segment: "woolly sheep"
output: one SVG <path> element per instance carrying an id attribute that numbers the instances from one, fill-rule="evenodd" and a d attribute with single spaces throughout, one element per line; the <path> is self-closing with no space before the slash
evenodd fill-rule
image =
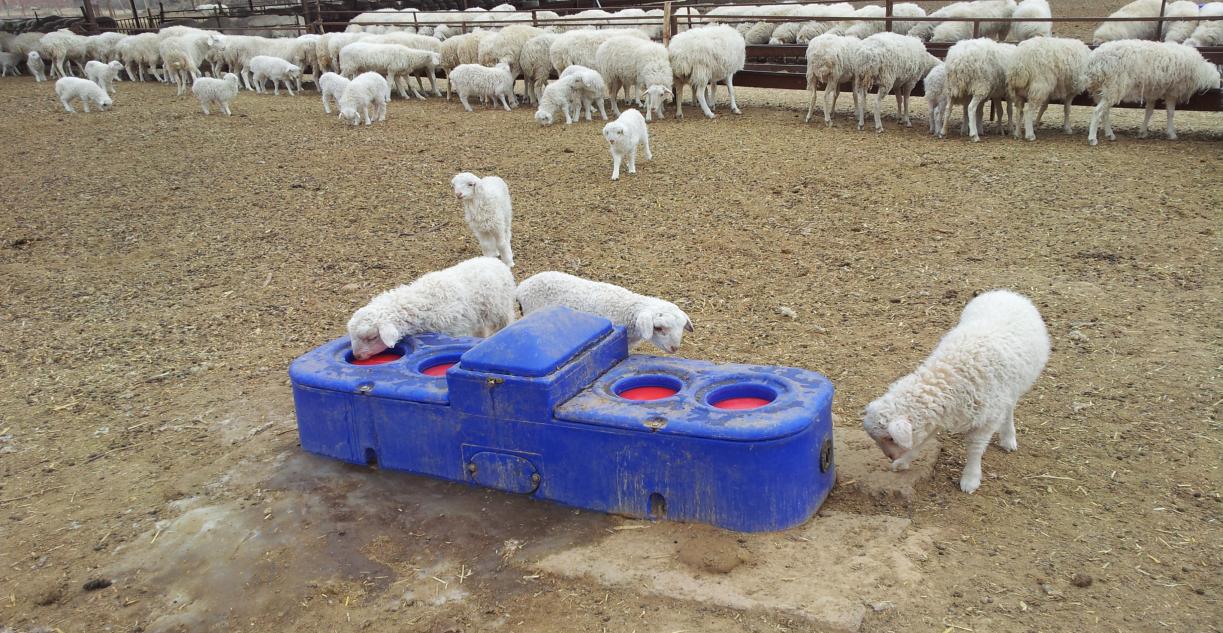
<path id="1" fill-rule="evenodd" d="M 1093 34 L 1093 44 L 1098 45 L 1105 42 L 1129 39 L 1151 40 L 1156 38 L 1158 22 L 1152 21 L 1131 21 L 1129 22 L 1102 22 Z M 1160 12 L 1163 0 L 1134 0 L 1112 13 L 1109 18 L 1119 18 L 1157 17 Z"/>
<path id="2" fill-rule="evenodd" d="M 967 459 L 960 478 L 961 491 L 972 494 L 981 484 L 981 459 L 992 437 L 997 433 L 999 446 L 1008 452 L 1018 450 L 1013 411 L 1019 399 L 1028 392 L 1045 367 L 1052 349 L 1043 319 L 1030 300 L 1009 290 L 994 290 L 979 295 L 965 306 L 958 324 L 943 337 L 933 351 L 914 372 L 894 382 L 884 394 L 866 406 L 862 426 L 891 461 L 891 470 L 905 470 L 918 455 L 923 445 L 939 431 L 965 434 Z"/>
<path id="3" fill-rule="evenodd" d="M 431 36 L 398 32 L 394 32 L 363 39 L 363 42 L 386 44 L 395 44 L 416 50 L 422 50 L 440 53 L 441 49 L 441 40 Z M 436 84 L 436 64 L 434 64 L 434 70 L 429 70 L 423 67 L 413 73 L 416 77 L 420 91 L 424 91 L 422 75 L 427 75 L 430 80 L 430 91 L 436 96 L 442 96 Z"/>
<path id="4" fill-rule="evenodd" d="M 1223 46 L 1223 20 L 1202 20 L 1194 30 L 1189 38 L 1185 40 L 1184 44 L 1192 47 L 1215 46 Z M 1199 17 L 1214 17 L 1223 16 L 1223 2 L 1211 2 L 1201 7 Z"/>
<path id="5" fill-rule="evenodd" d="M 27 66 L 34 76 L 37 82 L 42 82 L 46 81 L 45 71 L 45 67 L 40 55 L 37 51 L 30 51 L 27 55 L 26 60 Z"/>
<path id="6" fill-rule="evenodd" d="M 448 78 L 448 91 L 453 88 L 466 111 L 473 112 L 467 98 L 471 96 L 492 99 L 494 103 L 499 98 L 506 111 L 511 111 L 509 100 L 515 99 L 513 92 L 514 80 L 507 63 L 502 62 L 491 68 L 474 64 L 463 64 L 452 70 Z"/>
<path id="7" fill-rule="evenodd" d="M 302 75 L 299 67 L 281 58 L 263 55 L 259 55 L 252 58 L 250 62 L 250 68 L 255 89 L 257 93 L 263 93 L 265 81 L 271 79 L 274 90 L 274 95 L 278 96 L 279 83 L 283 82 L 290 96 L 294 95 L 291 82 Z"/>
<path id="8" fill-rule="evenodd" d="M 945 84 L 945 97 L 949 103 L 967 103 L 965 113 L 969 134 L 974 142 L 979 141 L 979 120 L 986 101 L 1002 99 L 1006 96 L 1007 84 L 1006 74 L 1016 45 L 1000 43 L 988 38 L 978 38 L 958 42 L 949 49 L 945 61 L 947 73 Z M 943 110 L 943 121 L 940 125 L 939 136 L 945 136 L 947 122 L 952 108 L 948 107 Z"/>
<path id="9" fill-rule="evenodd" d="M 1198 25 L 1198 20 L 1179 20 L 1165 23 L 1163 41 L 1180 43 L 1189 38 Z M 1197 3 L 1189 0 L 1179 0 L 1166 5 L 1165 16 L 1169 17 L 1190 18 L 1198 18 L 1200 13 Z"/>
<path id="10" fill-rule="evenodd" d="M 335 102 L 338 109 L 339 106 L 339 98 L 342 94 L 344 90 L 350 83 L 348 79 L 334 72 L 325 72 L 320 76 L 316 82 L 321 95 L 324 112 L 330 115 L 331 111 L 329 104 L 329 99 Z"/>
<path id="11" fill-rule="evenodd" d="M 28 56 L 29 52 L 39 52 L 42 56 L 44 52 L 41 47 L 41 40 L 46 34 L 38 31 L 17 34 L 5 50 Z"/>
<path id="12" fill-rule="evenodd" d="M 933 135 L 937 134 L 942 117 L 943 108 L 948 107 L 949 103 L 945 96 L 946 67 L 945 63 L 939 63 L 929 71 L 923 81 L 923 91 L 930 110 L 929 123 L 929 133 Z"/>
<path id="13" fill-rule="evenodd" d="M 555 122 L 557 109 L 564 113 L 566 126 L 573 123 L 580 117 L 581 94 L 584 89 L 579 75 L 571 74 L 547 85 L 540 96 L 535 118 L 542 126 L 548 126 Z"/>
<path id="14" fill-rule="evenodd" d="M 516 296 L 524 316 L 541 309 L 558 305 L 608 318 L 614 325 L 626 327 L 629 347 L 648 340 L 664 352 L 671 353 L 678 351 L 685 331 L 693 331 L 692 323 L 687 314 L 671 302 L 653 297 L 641 295 L 615 285 L 594 281 L 555 271 L 540 272 L 518 285 Z"/>
<path id="15" fill-rule="evenodd" d="M 128 78 L 133 81 L 144 81 L 146 68 L 156 80 L 161 81 L 162 77 L 159 69 L 160 59 L 159 45 L 160 41 L 156 33 L 143 33 L 125 37 L 115 45 L 115 51 L 127 70 Z"/>
<path id="16" fill-rule="evenodd" d="M 159 51 L 163 67 L 170 80 L 178 86 L 177 95 L 185 94 L 189 83 L 201 74 L 199 67 L 204 60 L 210 48 L 210 35 L 192 34 L 181 36 L 164 38 L 159 45 Z"/>
<path id="17" fill-rule="evenodd" d="M 1195 93 L 1220 87 L 1220 74 L 1219 67 L 1203 58 L 1195 48 L 1175 43 L 1134 40 L 1123 40 L 1102 44 L 1089 55 L 1084 73 L 1087 91 L 1091 93 L 1096 103 L 1090 124 L 1088 140 L 1091 145 L 1097 145 L 1097 128 L 1103 122 L 1106 139 L 1115 140 L 1109 117 L 1111 107 L 1123 101 L 1146 103 L 1146 113 L 1140 128 L 1139 137 L 1145 137 L 1157 101 L 1164 101 L 1167 108 L 1167 137 L 1172 140 L 1177 139 L 1173 121 L 1176 104 L 1187 100 Z"/>
<path id="18" fill-rule="evenodd" d="M 592 104 L 597 104 L 602 120 L 608 119 L 603 103 L 607 92 L 606 86 L 601 75 L 592 69 L 579 65 L 571 65 L 559 74 L 561 78 L 576 77 L 575 88 L 576 89 L 588 122 L 592 120 Z"/>
<path id="19" fill-rule="evenodd" d="M 239 78 L 235 73 L 227 73 L 220 79 L 205 77 L 197 77 L 194 81 L 191 89 L 192 93 L 199 101 L 205 116 L 210 114 L 210 105 L 214 103 L 218 105 L 221 111 L 227 116 L 231 116 L 230 104 L 236 97 L 240 89 Z"/>
<path id="20" fill-rule="evenodd" d="M 508 325 L 514 320 L 515 284 L 510 268 L 495 258 L 478 256 L 445 269 L 424 274 L 411 283 L 379 294 L 352 315 L 347 325 L 354 359 L 366 359 L 393 347 L 404 337 L 430 332 L 452 336 L 489 336 Z"/>
<path id="21" fill-rule="evenodd" d="M 837 34 L 850 35 L 863 39 L 884 31 L 884 22 L 873 20 L 858 20 L 845 25 L 839 25 L 828 31 Z M 886 12 L 884 7 L 876 5 L 867 5 L 855 10 L 853 16 L 862 18 L 885 17 Z"/>
<path id="22" fill-rule="evenodd" d="M 768 42 L 771 45 L 795 43 L 797 35 L 806 22 L 798 21 L 797 18 L 819 17 L 826 15 L 827 5 L 795 5 L 786 16 L 796 20 L 776 24 Z M 852 7 L 848 10 L 852 11 Z"/>
<path id="23" fill-rule="evenodd" d="M 636 174 L 635 162 L 639 145 L 644 144 L 646 160 L 652 160 L 652 154 L 649 143 L 648 129 L 644 118 L 636 109 L 625 109 L 616 120 L 606 124 L 603 129 L 603 136 L 608 142 L 613 161 L 612 181 L 618 181 L 621 161 L 627 156 L 628 173 Z"/>
<path id="24" fill-rule="evenodd" d="M 1023 120 L 1025 138 L 1029 141 L 1035 140 L 1033 117 L 1037 123 L 1051 100 L 1061 100 L 1064 105 L 1063 129 L 1067 134 L 1071 133 L 1070 117 L 1071 101 L 1084 90 L 1084 71 L 1090 50 L 1078 39 L 1042 37 L 1022 41 L 1016 48 L 1006 73 L 1008 101 L 1016 106 L 1016 117 Z M 1016 124 L 1013 128 L 1013 136 L 1019 139 L 1019 128 Z"/>
<path id="25" fill-rule="evenodd" d="M 774 21 L 760 21 L 751 24 L 743 34 L 746 45 L 762 45 L 768 43 L 780 22 Z M 756 17 L 762 16 L 769 17 L 781 17 L 788 16 L 796 11 L 801 5 L 782 5 L 767 5 L 759 7 L 752 11 L 751 16 Z"/>
<path id="26" fill-rule="evenodd" d="M 839 4 L 828 5 L 816 16 L 823 19 L 810 21 L 802 24 L 797 31 L 795 39 L 796 43 L 808 43 L 813 38 L 840 27 L 845 22 L 837 20 L 831 20 L 827 18 L 843 18 L 855 15 L 856 9 L 848 3 L 837 3 Z"/>
<path id="27" fill-rule="evenodd" d="M 549 55 L 549 50 L 557 35 L 553 33 L 544 33 L 531 38 L 524 44 L 519 56 L 518 65 L 523 77 L 526 95 L 530 103 L 538 103 L 553 69 Z"/>
<path id="28" fill-rule="evenodd" d="M 363 116 L 366 126 L 372 125 L 370 108 L 374 108 L 374 118 L 384 122 L 390 95 L 390 85 L 385 78 L 375 72 L 365 72 L 352 79 L 343 90 L 337 104 L 340 110 L 339 119 L 351 125 L 359 125 Z"/>
<path id="29" fill-rule="evenodd" d="M 592 30 L 570 31 L 559 35 L 550 47 L 549 58 L 557 72 L 562 72 L 571 65 L 578 65 L 592 68 L 596 66 L 595 56 L 600 45 L 613 37 L 627 36 L 648 39 L 645 33 L 635 29 L 606 29 L 604 30 Z"/>
<path id="30" fill-rule="evenodd" d="M 1017 6 L 1014 0 L 978 0 L 966 4 L 946 17 L 983 18 L 1010 18 Z M 930 42 L 948 43 L 961 41 L 973 38 L 973 23 L 968 21 L 948 21 L 937 24 L 930 37 Z M 998 40 L 1004 40 L 1010 28 L 1010 24 L 1006 22 L 980 22 L 977 36 Z"/>
<path id="31" fill-rule="evenodd" d="M 478 47 L 478 63 L 490 66 L 502 61 L 507 62 L 513 75 L 517 77 L 520 71 L 519 61 L 524 45 L 534 37 L 542 34 L 543 30 L 527 25 L 516 24 L 505 27 L 492 36 L 481 40 Z"/>
<path id="32" fill-rule="evenodd" d="M 67 29 L 61 29 L 42 36 L 40 43 L 40 47 L 43 52 L 51 57 L 51 76 L 67 77 L 72 75 L 71 61 L 78 61 L 78 65 L 83 65 L 82 59 L 86 53 L 86 38 L 76 34 Z"/>
<path id="33" fill-rule="evenodd" d="M 0 76 L 6 76 L 11 69 L 14 75 L 21 75 L 19 67 L 23 57 L 17 53 L 5 52 L 0 54 Z"/>
<path id="34" fill-rule="evenodd" d="M 340 54 L 340 74 L 346 77 L 353 77 L 362 72 L 375 71 L 385 75 L 390 84 L 397 87 L 401 98 L 407 98 L 407 88 L 411 89 L 414 96 L 419 99 L 425 98 L 408 80 L 417 71 L 427 71 L 431 77 L 435 77 L 435 70 L 441 61 L 439 53 L 427 50 L 413 49 L 395 44 L 370 43 L 365 41 L 346 45 Z"/>
<path id="35" fill-rule="evenodd" d="M 486 31 L 478 31 L 448 38 L 440 45 L 441 65 L 449 78 L 449 73 L 455 68 L 464 64 L 477 64 L 479 44 L 481 40 L 493 34 Z"/>
<path id="36" fill-rule="evenodd" d="M 114 48 L 118 41 L 124 38 L 124 34 L 112 31 L 86 37 L 86 57 L 95 60 L 106 62 L 117 60 L 117 55 Z"/>
<path id="37" fill-rule="evenodd" d="M 867 94 L 871 88 L 877 88 L 874 110 L 875 129 L 878 133 L 883 131 L 880 109 L 883 96 L 895 92 L 898 113 L 906 127 L 911 126 L 909 114 L 909 99 L 913 89 L 939 61 L 927 52 L 925 46 L 918 38 L 889 32 L 881 32 L 866 38 L 859 47 L 854 62 L 854 87 L 858 94 L 856 100 L 857 124 L 860 131 L 864 126 L 864 108 Z"/>
<path id="38" fill-rule="evenodd" d="M 287 64 L 293 64 L 289 60 L 293 55 L 294 41 L 286 38 L 269 38 L 257 36 L 229 35 L 211 33 L 206 37 L 210 47 L 214 49 L 228 70 L 239 74 L 248 90 L 257 90 L 252 83 L 253 70 L 251 65 L 256 57 L 264 57 L 281 60 Z M 268 61 L 267 71 L 285 68 L 282 64 Z M 300 67 L 296 76 L 287 79 L 293 79 L 300 74 Z"/>
<path id="39" fill-rule="evenodd" d="M 824 117 L 826 126 L 831 127 L 833 114 L 842 83 L 853 80 L 856 73 L 857 55 L 862 42 L 856 37 L 826 33 L 812 39 L 808 44 L 806 53 L 807 67 L 807 84 L 812 96 L 805 122 L 810 122 L 816 106 L 818 89 L 822 84 L 824 88 Z M 856 112 L 858 108 L 858 92 L 852 91 Z"/>
<path id="40" fill-rule="evenodd" d="M 0 31 L 0 52 L 17 52 L 13 50 L 13 44 L 16 38 L 16 34 L 5 31 Z"/>
<path id="41" fill-rule="evenodd" d="M 111 94 L 115 92 L 113 84 L 116 80 L 120 71 L 123 70 L 123 64 L 118 61 L 112 61 L 108 63 L 103 63 L 95 60 L 91 60 L 85 64 L 85 74 L 87 79 L 96 83 L 104 90 Z"/>
<path id="42" fill-rule="evenodd" d="M 656 112 L 658 118 L 664 118 L 663 110 L 666 97 L 671 95 L 671 84 L 674 78 L 667 48 L 661 44 L 632 37 L 615 37 L 604 42 L 596 52 L 596 67 L 607 83 L 613 111 L 616 115 L 620 115 L 616 96 L 623 85 L 627 96 L 629 86 L 637 87 L 645 97 L 645 117 L 648 122 Z"/>
<path id="43" fill-rule="evenodd" d="M 479 177 L 469 172 L 463 172 L 453 177 L 451 182 L 455 195 L 463 207 L 465 221 L 477 239 L 484 257 L 497 257 L 508 267 L 514 267 L 511 245 L 512 223 L 512 205 L 509 189 L 504 180 L 496 176 Z"/>
<path id="44" fill-rule="evenodd" d="M 90 103 L 96 105 L 102 110 L 106 110 L 112 103 L 111 97 L 95 83 L 86 79 L 71 77 L 63 77 L 55 82 L 55 91 L 66 112 L 75 112 L 69 101 L 79 99 L 85 112 L 90 112 Z"/>
<path id="45" fill-rule="evenodd" d="M 321 71 L 337 71 L 339 67 L 339 62 L 338 58 L 340 50 L 347 45 L 362 40 L 364 36 L 360 33 L 340 33 L 333 32 L 322 34 L 316 44 L 316 57 Z"/>
<path id="46" fill-rule="evenodd" d="M 1010 29 L 1006 39 L 1013 41 L 1024 41 L 1038 36 L 1051 37 L 1052 31 L 1052 23 L 1045 21 L 1032 21 L 1028 22 L 1014 22 L 1010 24 Z M 1051 18 L 1052 14 L 1047 0 L 1022 0 L 1016 7 L 1011 17 L 1015 19 L 1024 18 Z"/>
<path id="47" fill-rule="evenodd" d="M 688 85 L 693 93 L 694 101 L 699 101 L 702 110 L 708 118 L 716 117 L 706 99 L 706 89 L 712 97 L 714 85 L 719 81 L 725 81 L 730 95 L 731 112 L 740 114 L 734 94 L 733 75 L 744 67 L 746 49 L 743 37 L 734 29 L 727 26 L 711 26 L 687 31 L 673 37 L 669 44 L 672 68 L 675 76 L 675 84 L 679 87 L 675 95 L 677 117 L 682 117 L 682 85 Z"/>

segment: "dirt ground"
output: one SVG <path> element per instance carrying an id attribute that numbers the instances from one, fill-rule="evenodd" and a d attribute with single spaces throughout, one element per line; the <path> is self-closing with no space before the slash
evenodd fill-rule
<path id="1" fill-rule="evenodd" d="M 841 549 L 869 545 L 845 582 L 871 601 L 861 631 L 1218 631 L 1223 618 L 1223 513 L 1222 344 L 1223 121 L 1218 114 L 1182 114 L 1180 141 L 1135 138 L 1136 114 L 1117 114 L 1118 142 L 1086 145 L 1086 110 L 1075 110 L 1076 135 L 1066 138 L 1047 120 L 1036 142 L 928 138 L 922 107 L 912 130 L 888 118 L 884 135 L 853 130 L 842 107 L 836 128 L 801 124 L 805 95 L 741 89 L 744 115 L 653 123 L 654 159 L 614 184 L 598 123 L 539 128 L 527 110 L 463 112 L 456 102 L 395 100 L 386 123 L 354 130 L 323 114 L 314 92 L 300 98 L 240 95 L 231 118 L 208 116 L 165 86 L 122 83 L 111 113 L 64 115 L 47 84 L 0 79 L 0 161 L 8 167 L 0 226 L 0 630 L 105 631 L 305 630 L 332 631 L 815 631 L 823 628 L 763 599 L 830 571 L 817 563 Z M 377 292 L 478 253 L 447 182 L 463 169 L 505 178 L 514 196 L 517 277 L 556 268 L 675 300 L 697 324 L 680 354 L 698 359 L 802 366 L 834 380 L 840 433 L 858 426 L 860 408 L 922 359 L 975 292 L 1009 286 L 1035 299 L 1055 341 L 1050 365 L 1018 410 L 1019 452 L 987 452 L 983 487 L 970 497 L 957 489 L 963 446 L 952 437 L 907 511 L 876 507 L 835 490 L 823 513 L 799 531 L 741 536 L 698 526 L 642 523 L 395 473 L 344 466 L 300 452 L 286 370 L 293 357 L 341 334 L 349 314 Z M 718 575 L 665 553 L 669 541 L 700 560 L 725 549 L 764 592 L 743 602 L 720 601 L 718 593 L 648 591 L 626 557 L 623 582 L 556 572 L 579 552 L 648 532 L 650 546 L 688 584 Z M 804 575 L 764 574 L 782 546 Z M 901 543 L 912 556 L 883 557 Z"/>

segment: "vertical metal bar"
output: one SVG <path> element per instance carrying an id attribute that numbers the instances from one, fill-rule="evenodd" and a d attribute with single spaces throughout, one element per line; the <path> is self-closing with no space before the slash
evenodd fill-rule
<path id="1" fill-rule="evenodd" d="M 1159 19 L 1157 23 L 1157 29 L 1155 41 L 1162 41 L 1164 36 L 1164 20 L 1167 0 L 1161 0 L 1161 3 Z"/>
<path id="2" fill-rule="evenodd" d="M 132 14 L 133 19 L 135 24 L 135 29 L 140 31 L 141 27 L 140 17 L 137 11 L 135 4 L 135 0 L 129 0 L 129 4 Z"/>
<path id="3" fill-rule="evenodd" d="M 973 31 L 972 35 L 973 39 L 980 38 L 980 21 L 973 19 Z"/>
<path id="4" fill-rule="evenodd" d="M 98 31 L 98 27 L 96 19 L 95 10 L 93 4 L 93 0 L 83 0 L 82 5 L 87 28 L 90 34 L 96 34 Z"/>
<path id="5" fill-rule="evenodd" d="M 892 32 L 893 1 L 894 0 L 886 0 L 885 5 L 885 32 Z"/>

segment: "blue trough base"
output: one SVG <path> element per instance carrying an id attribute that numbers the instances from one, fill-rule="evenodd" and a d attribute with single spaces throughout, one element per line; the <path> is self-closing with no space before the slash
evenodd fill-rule
<path id="1" fill-rule="evenodd" d="M 396 348 L 404 357 L 381 365 L 351 365 L 348 338 L 334 340 L 293 361 L 290 370 L 302 447 L 307 451 L 356 464 L 368 464 L 482 486 L 588 509 L 636 517 L 701 522 L 743 532 L 778 530 L 802 524 L 816 512 L 834 484 L 831 414 L 833 385 L 819 373 L 794 368 L 716 364 L 679 358 L 628 355 L 625 332 L 599 317 L 558 307 L 529 315 L 487 339 L 455 338 L 429 334 L 404 339 Z M 652 401 L 627 400 L 616 394 L 635 386 L 664 386 L 679 390 L 674 396 Z M 750 410 L 721 410 L 711 404 L 728 397 L 771 398 L 770 404 Z M 443 376 L 426 376 L 419 370 L 457 356 L 460 362 Z"/>

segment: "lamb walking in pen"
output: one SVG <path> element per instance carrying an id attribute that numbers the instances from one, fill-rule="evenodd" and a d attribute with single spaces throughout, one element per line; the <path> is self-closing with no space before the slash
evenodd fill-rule
<path id="1" fill-rule="evenodd" d="M 215 103 L 226 116 L 231 116 L 230 103 L 237 97 L 240 87 L 238 75 L 231 73 L 227 73 L 220 79 L 205 77 L 197 77 L 194 81 L 191 89 L 192 93 L 199 101 L 204 114 L 210 116 L 210 105 Z"/>
<path id="2" fill-rule="evenodd" d="M 435 333 L 457 337 L 470 336 L 487 337 L 510 324 L 514 319 L 515 286 L 513 274 L 508 266 L 496 258 L 476 257 L 442 270 L 426 273 L 411 283 L 379 294 L 365 306 L 355 311 L 347 326 L 354 359 L 363 360 L 393 347 L 404 337 L 425 333 Z"/>
<path id="3" fill-rule="evenodd" d="M 629 348 L 648 340 L 664 352 L 673 353 L 678 351 L 685 331 L 693 332 L 693 325 L 687 314 L 673 303 L 653 297 L 641 295 L 615 285 L 593 281 L 556 271 L 540 272 L 518 285 L 516 297 L 524 315 L 553 306 L 562 306 L 599 315 L 609 319 L 614 325 L 626 327 Z"/>
<path id="4" fill-rule="evenodd" d="M 278 96 L 279 83 L 283 82 L 290 96 L 293 96 L 293 82 L 300 78 L 301 72 L 299 67 L 281 58 L 264 55 L 258 55 L 250 59 L 250 68 L 255 91 L 263 94 L 265 82 L 271 79 L 274 90 L 274 95 Z"/>
<path id="5" fill-rule="evenodd" d="M 911 126 L 908 104 L 912 90 L 939 61 L 927 52 L 923 43 L 915 37 L 886 32 L 873 35 L 863 40 L 857 51 L 854 66 L 854 89 L 858 93 L 855 100 L 858 130 L 864 129 L 864 108 L 867 95 L 872 88 L 877 88 L 874 110 L 875 132 L 882 132 L 881 109 L 882 97 L 895 91 L 898 114 L 906 127 Z"/>
<path id="6" fill-rule="evenodd" d="M 1167 109 L 1167 137 L 1173 141 L 1177 138 L 1173 122 L 1176 104 L 1187 100 L 1196 93 L 1220 87 L 1220 68 L 1203 58 L 1196 49 L 1182 44 L 1133 40 L 1122 40 L 1103 44 L 1089 54 L 1084 74 L 1087 91 L 1092 94 L 1096 104 L 1091 120 L 1088 138 L 1089 144 L 1097 145 L 1097 128 L 1103 123 L 1105 137 L 1111 141 L 1116 139 L 1110 124 L 1110 109 L 1121 101 L 1146 103 L 1146 112 L 1140 128 L 1139 137 L 1145 137 L 1157 101 L 1163 101 Z"/>
<path id="7" fill-rule="evenodd" d="M 577 91 L 577 95 L 588 122 L 592 121 L 592 106 L 596 103 L 603 120 L 608 119 L 604 105 L 604 100 L 607 96 L 607 90 L 603 78 L 598 72 L 581 65 L 570 65 L 560 74 L 560 78 L 576 77 L 577 81 L 574 86 Z M 579 118 L 575 113 L 574 121 Z"/>
<path id="8" fill-rule="evenodd" d="M 946 135 L 946 124 L 950 114 L 950 104 L 957 103 L 965 104 L 964 115 L 970 137 L 975 142 L 979 142 L 980 119 L 986 101 L 994 100 L 996 109 L 1001 99 L 1007 97 L 1007 71 L 1017 46 L 998 42 L 987 37 L 958 42 L 949 49 L 945 61 L 947 72 L 944 96 L 949 106 L 943 109 L 939 132 L 940 139 Z M 1010 123 L 1010 107 L 1008 103 L 1008 123 Z"/>
<path id="9" fill-rule="evenodd" d="M 385 121 L 387 109 L 387 104 L 390 100 L 390 85 L 382 76 L 375 72 L 365 72 L 350 81 L 341 94 L 337 104 L 340 110 L 339 119 L 351 125 L 359 125 L 363 117 L 366 127 L 372 124 L 370 108 L 374 110 L 374 120 Z"/>
<path id="10" fill-rule="evenodd" d="M 62 77 L 55 82 L 55 91 L 66 112 L 72 113 L 77 111 L 69 104 L 73 100 L 79 100 L 85 112 L 90 112 L 90 103 L 94 104 L 101 110 L 106 110 L 112 103 L 111 97 L 100 87 L 95 83 L 86 79 L 71 77 Z"/>
<path id="11" fill-rule="evenodd" d="M 324 112 L 330 115 L 331 111 L 329 104 L 329 100 L 333 101 L 339 108 L 339 98 L 350 83 L 348 79 L 334 72 L 325 72 L 318 79 L 317 83 L 321 96 Z"/>
<path id="12" fill-rule="evenodd" d="M 460 101 L 467 112 L 473 111 L 468 101 L 468 97 L 488 98 L 495 103 L 498 98 L 507 112 L 511 110 L 509 100 L 516 100 L 513 91 L 515 81 L 507 63 L 502 62 L 491 68 L 474 64 L 463 64 L 451 71 L 448 76 L 447 99 L 452 88 L 458 95 Z"/>
<path id="13" fill-rule="evenodd" d="M 539 99 L 539 105 L 534 117 L 543 127 L 555 123 L 557 110 L 563 112 L 566 125 L 570 125 L 580 118 L 581 96 L 585 88 L 581 81 L 581 77 L 571 74 L 547 85 Z"/>
<path id="14" fill-rule="evenodd" d="M 45 73 L 45 65 L 37 51 L 30 51 L 26 57 L 27 66 L 35 78 L 36 82 L 45 82 L 47 79 Z"/>
<path id="15" fill-rule="evenodd" d="M 1051 349 L 1044 321 L 1030 300 L 1009 290 L 992 290 L 977 297 L 967 304 L 956 327 L 944 335 L 931 354 L 915 371 L 892 384 L 885 394 L 866 406 L 863 427 L 890 460 L 892 470 L 905 470 L 919 454 L 923 445 L 939 431 L 966 434 L 967 457 L 959 485 L 965 493 L 973 493 L 981 484 L 981 459 L 993 435 L 997 433 L 999 446 L 1008 452 L 1018 449 L 1013 413 L 1018 400 L 1032 387 L 1048 360 Z"/>
<path id="16" fill-rule="evenodd" d="M 943 109 L 950 105 L 945 93 L 946 69 L 945 63 L 939 63 L 931 70 L 923 80 L 924 95 L 929 107 L 929 133 L 937 136 L 942 118 Z"/>
<path id="17" fill-rule="evenodd" d="M 456 196 L 462 204 L 465 221 L 477 239 L 484 257 L 498 257 L 506 266 L 514 267 L 511 244 L 512 224 L 512 205 L 509 189 L 504 180 L 496 176 L 479 177 L 469 172 L 463 172 L 453 177 L 451 183 Z"/>
<path id="18" fill-rule="evenodd" d="M 812 39 L 808 44 L 806 53 L 807 67 L 807 87 L 811 94 L 810 105 L 804 122 L 810 122 L 816 106 L 819 86 L 824 86 L 824 101 L 823 106 L 825 123 L 829 128 L 833 125 L 832 118 L 842 83 L 852 81 L 855 76 L 858 52 L 861 46 L 861 41 L 855 37 L 826 33 Z M 852 92 L 856 112 L 858 108 L 857 101 L 858 95 L 856 90 Z"/>
<path id="19" fill-rule="evenodd" d="M 603 129 L 603 136 L 608 142 L 613 161 L 612 181 L 618 181 L 622 159 L 627 158 L 628 173 L 636 174 L 635 163 L 639 145 L 644 144 L 646 160 L 652 160 L 652 153 L 650 147 L 648 130 L 645 119 L 636 109 L 627 109 L 614 121 L 607 123 Z"/>
<path id="20" fill-rule="evenodd" d="M 1062 100 L 1064 110 L 1063 125 L 1065 133 L 1071 134 L 1070 113 L 1072 100 L 1084 90 L 1084 72 L 1090 51 L 1086 45 L 1077 39 L 1042 37 L 1022 41 L 1016 48 L 1006 74 L 1007 80 L 1008 102 L 1015 105 L 1017 119 L 1023 120 L 1025 140 L 1035 141 L 1034 123 L 1039 126 L 1039 121 L 1051 100 Z M 1013 136 L 1019 139 L 1019 128 L 1017 124 L 1013 128 Z"/>
<path id="21" fill-rule="evenodd" d="M 682 118 L 683 85 L 688 85 L 705 115 L 712 120 L 715 116 L 711 108 L 714 94 L 714 86 L 719 81 L 725 81 L 730 97 L 731 111 L 736 114 L 741 113 L 736 101 L 733 84 L 733 75 L 744 68 L 746 48 L 743 38 L 734 28 L 722 25 L 689 30 L 674 36 L 668 46 L 677 88 L 675 98 L 678 118 Z"/>
<path id="22" fill-rule="evenodd" d="M 85 64 L 85 77 L 96 84 L 111 95 L 115 92 L 113 84 L 117 79 L 119 72 L 123 70 L 123 64 L 118 61 L 112 61 L 108 63 L 103 63 L 95 60 L 91 60 Z"/>

